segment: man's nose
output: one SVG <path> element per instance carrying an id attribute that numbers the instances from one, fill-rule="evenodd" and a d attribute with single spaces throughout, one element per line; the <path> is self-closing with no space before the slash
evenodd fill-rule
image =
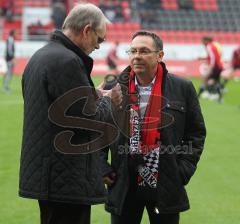
<path id="1" fill-rule="evenodd" d="M 95 49 L 99 49 L 100 48 L 100 44 L 97 43 L 95 47 Z"/>

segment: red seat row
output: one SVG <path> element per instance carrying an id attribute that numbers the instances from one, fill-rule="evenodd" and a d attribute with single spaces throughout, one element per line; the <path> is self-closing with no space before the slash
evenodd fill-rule
<path id="1" fill-rule="evenodd" d="M 157 30 L 159 31 L 155 31 L 163 40 L 166 43 L 199 43 L 204 36 L 210 36 L 214 38 L 215 40 L 225 44 L 237 44 L 240 37 L 240 33 L 238 32 L 232 32 L 212 31 L 198 31 L 200 32 L 192 31 L 181 31 L 177 30 L 175 31 L 173 30 L 169 31 Z"/>
<path id="2" fill-rule="evenodd" d="M 13 14 L 16 15 L 22 15 L 23 11 L 23 8 L 26 7 L 49 7 L 51 2 L 50 0 L 16 0 L 14 1 L 13 2 Z"/>
<path id="3" fill-rule="evenodd" d="M 161 8 L 165 10 L 178 10 L 178 5 L 177 0 L 161 0 Z"/>
<path id="4" fill-rule="evenodd" d="M 237 44 L 240 38 L 240 32 L 215 32 L 209 31 L 211 32 L 205 31 L 204 32 L 198 31 L 200 32 L 192 31 L 188 31 L 170 30 L 172 31 L 166 30 L 148 30 L 156 33 L 162 38 L 164 43 L 178 43 L 182 44 L 187 43 L 189 44 L 194 43 L 200 43 L 203 36 L 210 36 L 214 38 L 215 40 L 225 44 Z M 108 31 L 107 36 L 107 41 L 115 42 L 116 41 L 124 42 L 129 43 L 133 34 L 136 30 L 117 30 L 119 29 L 113 30 L 113 29 Z"/>
<path id="5" fill-rule="evenodd" d="M 135 23 L 129 22 L 122 23 L 118 22 L 120 23 L 114 23 L 108 24 L 108 30 L 115 30 L 113 31 L 117 30 L 124 31 L 134 30 L 138 30 L 140 29 L 140 25 L 139 23 Z"/>
<path id="6" fill-rule="evenodd" d="M 195 10 L 217 10 L 219 9 L 218 6 L 217 0 L 193 0 L 193 6 Z"/>
<path id="7" fill-rule="evenodd" d="M 218 10 L 218 7 L 217 0 L 193 0 L 193 8 L 196 10 Z M 178 10 L 179 8 L 177 0 L 161 0 L 161 8 L 165 10 Z"/>

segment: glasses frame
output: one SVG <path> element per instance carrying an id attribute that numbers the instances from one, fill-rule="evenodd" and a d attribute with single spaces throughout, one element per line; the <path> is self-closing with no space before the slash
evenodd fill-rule
<path id="1" fill-rule="evenodd" d="M 129 56 L 133 56 L 137 54 L 139 54 L 141 56 L 146 56 L 151 54 L 152 53 L 156 53 L 161 51 L 159 50 L 154 50 L 156 51 L 150 50 L 144 52 L 143 50 L 136 50 L 136 52 L 134 53 L 132 53 L 131 49 L 127 50 L 126 52 Z"/>
<path id="2" fill-rule="evenodd" d="M 94 28 L 93 30 L 95 33 L 98 39 L 97 40 L 98 44 L 102 44 L 106 39 L 99 36 L 96 30 Z"/>

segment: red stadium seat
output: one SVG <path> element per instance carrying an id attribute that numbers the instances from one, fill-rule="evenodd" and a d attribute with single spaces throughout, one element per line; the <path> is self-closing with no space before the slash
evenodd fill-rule
<path id="1" fill-rule="evenodd" d="M 177 0 L 161 0 L 161 8 L 165 10 L 178 10 L 178 7 Z"/>
<path id="2" fill-rule="evenodd" d="M 218 5 L 217 0 L 193 0 L 193 6 L 195 10 L 218 10 Z"/>
<path id="3" fill-rule="evenodd" d="M 202 38 L 205 36 L 209 36 L 213 37 L 216 41 L 227 44 L 236 44 L 240 37 L 240 33 L 236 32 L 222 32 L 210 31 L 202 32 L 193 31 L 165 30 L 150 30 L 148 31 L 154 32 L 159 35 L 164 42 L 165 43 L 200 43 Z"/>

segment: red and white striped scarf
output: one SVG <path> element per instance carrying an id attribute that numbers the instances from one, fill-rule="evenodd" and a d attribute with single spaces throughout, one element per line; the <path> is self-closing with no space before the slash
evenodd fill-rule
<path id="1" fill-rule="evenodd" d="M 136 130 L 139 130 L 138 143 L 138 153 L 142 153 L 142 147 L 148 146 L 151 148 L 155 146 L 157 141 L 159 141 L 160 137 L 160 133 L 158 130 L 159 124 L 161 120 L 161 104 L 162 88 L 162 84 L 163 70 L 161 64 L 158 64 L 158 67 L 155 81 L 152 88 L 150 97 L 149 98 L 147 107 L 145 112 L 144 121 L 141 127 L 141 131 L 140 128 L 139 115 L 140 111 L 139 99 L 135 83 L 135 74 L 133 70 L 130 71 L 129 88 L 130 99 L 131 105 L 130 128 L 130 138 L 136 136 Z M 133 153 L 135 148 L 133 145 Z M 139 127 L 136 127 L 137 124 Z"/>
<path id="2" fill-rule="evenodd" d="M 157 72 L 154 84 L 153 84 L 150 97 L 149 98 L 144 117 L 142 124 L 140 117 L 140 112 L 139 97 L 136 86 L 135 81 L 135 74 L 133 70 L 130 71 L 129 88 L 130 100 L 131 104 L 130 113 L 130 154 L 150 155 L 153 150 L 159 149 L 160 139 L 160 134 L 159 130 L 161 119 L 161 107 L 162 85 L 163 69 L 161 64 L 158 64 Z M 152 183 L 148 183 L 149 186 L 154 187 L 156 186 L 156 180 L 158 175 L 158 171 L 153 173 L 149 167 L 145 167 L 144 170 L 138 170 L 139 174 L 138 179 L 138 184 L 146 179 L 153 179 Z M 148 171 L 148 177 L 143 177 Z M 147 161 L 147 156 L 143 159 Z"/>

